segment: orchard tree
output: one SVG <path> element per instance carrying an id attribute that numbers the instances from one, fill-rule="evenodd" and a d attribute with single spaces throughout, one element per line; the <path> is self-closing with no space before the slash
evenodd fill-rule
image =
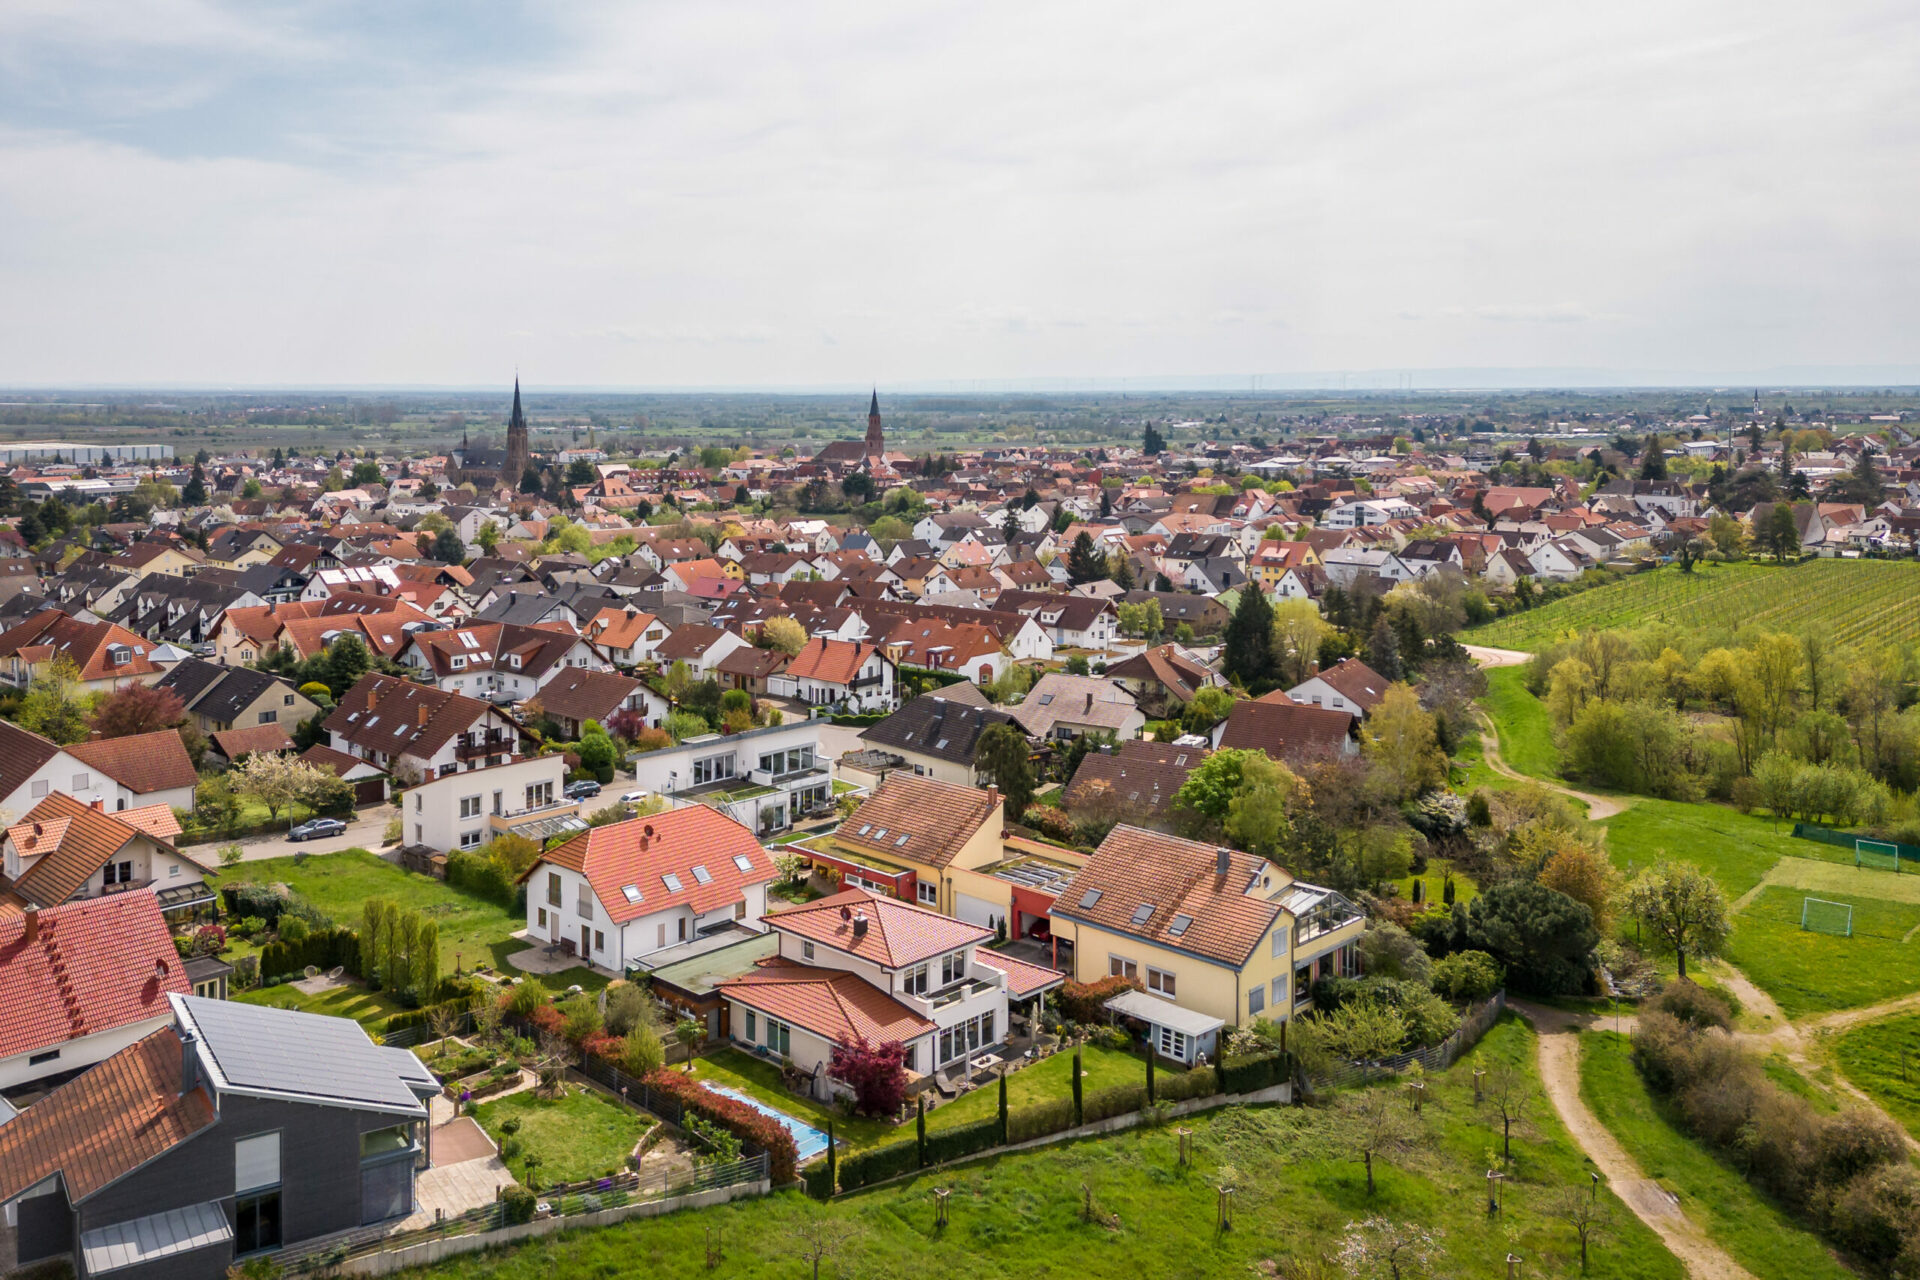
<path id="1" fill-rule="evenodd" d="M 1688 955 L 1698 960 L 1711 959 L 1724 945 L 1732 931 L 1726 896 L 1708 876 L 1690 864 L 1662 861 L 1640 873 L 1628 887 L 1623 899 L 1623 912 L 1640 922 L 1663 948 L 1676 954 L 1678 978 L 1686 979 Z"/>

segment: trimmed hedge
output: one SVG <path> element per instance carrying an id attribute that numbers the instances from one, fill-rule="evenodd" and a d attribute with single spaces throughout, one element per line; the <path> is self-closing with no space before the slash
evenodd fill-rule
<path id="1" fill-rule="evenodd" d="M 846 1158 L 839 1163 L 839 1183 L 842 1191 L 851 1191 L 917 1170 L 919 1166 L 917 1139 L 887 1144 Z"/>
<path id="2" fill-rule="evenodd" d="M 1072 1098 L 1058 1098 L 1010 1112 L 1008 1119 L 1008 1143 L 1018 1143 L 1060 1132 L 1074 1126 L 1074 1106 Z"/>
<path id="3" fill-rule="evenodd" d="M 454 851 L 447 855 L 446 884 L 511 909 L 515 904 L 520 889 L 491 858 L 472 852 Z"/>
<path id="4" fill-rule="evenodd" d="M 989 1119 L 929 1134 L 926 1142 L 927 1154 L 926 1164 L 930 1166 L 972 1155 L 1001 1145 L 1000 1125 L 998 1115 Z"/>
<path id="5" fill-rule="evenodd" d="M 834 1190 L 830 1180 L 831 1172 L 827 1160 L 820 1160 L 803 1170 L 801 1175 L 806 1193 L 815 1199 L 824 1200 L 831 1198 Z"/>
<path id="6" fill-rule="evenodd" d="M 1292 1060 L 1288 1053 L 1279 1051 L 1255 1056 L 1223 1059 L 1218 1068 L 1220 1092 L 1232 1094 L 1251 1092 L 1288 1081 L 1292 1074 Z"/>
<path id="7" fill-rule="evenodd" d="M 1082 1123 L 1092 1123 L 1141 1110 L 1147 1105 L 1145 1086 L 1144 1082 L 1114 1086 L 1087 1095 L 1083 1100 Z"/>
<path id="8" fill-rule="evenodd" d="M 1156 1101 L 1175 1102 L 1211 1096 L 1221 1091 L 1218 1074 L 1214 1067 L 1209 1066 L 1178 1073 L 1159 1072 L 1156 1076 L 1155 1091 Z"/>
<path id="9" fill-rule="evenodd" d="M 719 1125 L 744 1141 L 759 1147 L 768 1152 L 770 1177 L 776 1187 L 797 1180 L 797 1149 L 792 1135 L 784 1125 L 754 1107 L 712 1091 L 681 1073 L 663 1068 L 649 1073 L 643 1080 L 648 1087 L 675 1099 L 684 1109 L 709 1122 Z M 841 1181 L 846 1186 L 846 1164 L 841 1165 Z"/>
<path id="10" fill-rule="evenodd" d="M 260 953 L 260 973 L 272 976 L 303 972 L 309 964 L 324 970 L 338 966 L 357 977 L 361 976 L 361 961 L 358 934 L 351 929 L 337 927 L 315 931 L 299 942 L 277 941 L 267 944 Z"/>
<path id="11" fill-rule="evenodd" d="M 411 1027 L 429 1025 L 436 1010 L 457 1016 L 466 1012 L 471 1008 L 471 997 L 456 999 L 403 1011 L 390 1016 L 385 1024 L 384 1033 L 391 1034 Z"/>

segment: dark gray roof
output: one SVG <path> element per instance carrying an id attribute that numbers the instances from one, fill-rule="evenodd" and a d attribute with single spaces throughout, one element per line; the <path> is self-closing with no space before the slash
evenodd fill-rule
<path id="1" fill-rule="evenodd" d="M 231 669 L 223 665 L 192 657 L 181 662 L 156 683 L 156 687 L 170 690 L 178 696 L 189 710 L 196 701 L 223 678 Z"/>
<path id="2" fill-rule="evenodd" d="M 216 1092 L 241 1092 L 325 1105 L 337 1105 L 420 1116 L 427 1112 L 393 1062 L 356 1022 L 343 1018 L 175 994 L 171 998 L 183 1027 L 198 1033 L 204 1061 L 211 1059 Z"/>
<path id="3" fill-rule="evenodd" d="M 960 703 L 933 693 L 914 698 L 895 713 L 864 730 L 859 737 L 870 747 L 890 747 L 957 763 L 972 763 L 979 734 L 990 724 L 1018 722 L 1005 712 Z"/>

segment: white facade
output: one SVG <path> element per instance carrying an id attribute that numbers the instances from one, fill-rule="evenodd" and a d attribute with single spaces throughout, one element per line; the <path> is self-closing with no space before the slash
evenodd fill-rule
<path id="1" fill-rule="evenodd" d="M 759 835 L 786 828 L 797 813 L 832 799 L 834 759 L 820 748 L 820 724 L 808 720 L 730 735 L 710 734 L 692 738 L 672 748 L 641 754 L 633 759 L 636 786 L 667 798 L 670 804 L 710 803 Z"/>
<path id="2" fill-rule="evenodd" d="M 9 1089 L 49 1076 L 74 1071 L 103 1061 L 155 1031 L 172 1024 L 171 1010 L 158 1016 L 69 1040 L 53 1047 L 45 1047 L 0 1059 L 0 1090 Z"/>
<path id="3" fill-rule="evenodd" d="M 442 852 L 478 847 L 492 837 L 494 816 L 511 817 L 551 808 L 558 812 L 572 805 L 564 797 L 566 767 L 563 755 L 520 758 L 500 765 L 435 777 L 411 788 L 400 797 L 405 823 L 404 841 Z"/>
<path id="4" fill-rule="evenodd" d="M 730 922 L 757 931 L 765 930 L 760 920 L 766 913 L 765 883 L 746 884 L 741 899 L 701 914 L 685 906 L 672 907 L 615 924 L 583 874 L 542 861 L 527 882 L 527 929 L 532 937 L 552 942 L 572 941 L 578 953 L 598 966 L 619 973 L 651 954 L 683 944 L 699 936 L 701 930 Z"/>

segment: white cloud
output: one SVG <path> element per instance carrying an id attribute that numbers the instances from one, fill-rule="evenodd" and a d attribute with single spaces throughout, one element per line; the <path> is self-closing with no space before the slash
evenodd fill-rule
<path id="1" fill-rule="evenodd" d="M 1906 4 L 1623 4 L 1577 10 L 1515 3 L 1300 6 L 981 3 L 932 5 L 689 3 L 593 9 L 533 38 L 476 31 L 474 56 L 423 56 L 327 14 L 169 1 L 170 23 L 131 5 L 94 24 L 67 6 L 17 7 L 0 26 L 39 66 L 34 99 L 0 107 L 0 289 L 0 381 L 499 382 L 516 363 L 536 384 L 739 384 L 1489 365 L 1731 367 L 1910 360 L 1916 119 L 1908 107 L 1920 17 Z M 134 59 L 159 70 L 122 94 L 112 71 Z"/>

